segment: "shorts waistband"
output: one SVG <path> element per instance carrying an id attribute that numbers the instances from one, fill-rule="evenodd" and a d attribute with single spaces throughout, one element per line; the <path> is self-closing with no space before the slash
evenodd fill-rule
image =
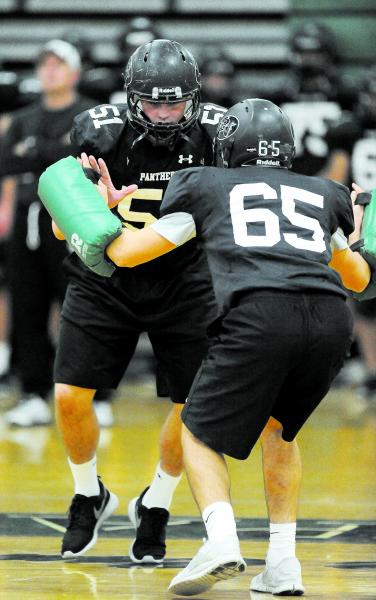
<path id="1" fill-rule="evenodd" d="M 233 307 L 249 302 L 256 298 L 265 297 L 271 297 L 275 298 L 279 297 L 286 298 L 290 297 L 293 299 L 299 299 L 320 298 L 324 299 L 331 298 L 337 298 L 345 301 L 345 298 L 342 294 L 331 291 L 324 291 L 316 289 L 309 289 L 302 291 L 267 289 L 259 290 L 247 291 L 235 293 L 231 305 Z"/>

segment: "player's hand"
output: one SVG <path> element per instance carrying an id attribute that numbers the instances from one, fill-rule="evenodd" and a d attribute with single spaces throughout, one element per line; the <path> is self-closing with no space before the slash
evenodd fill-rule
<path id="1" fill-rule="evenodd" d="M 349 243 L 350 245 L 354 243 L 360 239 L 361 235 L 361 230 L 364 213 L 364 206 L 355 204 L 358 194 L 365 192 L 360 186 L 355 183 L 352 183 L 352 187 L 351 198 L 353 206 L 354 219 L 355 227 L 353 233 L 349 237 Z"/>
<path id="2" fill-rule="evenodd" d="M 98 184 L 97 182 L 96 186 L 100 194 L 108 206 L 110 207 L 108 196 L 108 191 L 104 183 L 99 179 Z M 77 157 L 77 161 L 80 163 L 83 168 L 93 168 L 90 163 L 89 158 L 86 153 L 81 153 L 81 157 Z M 95 171 L 99 172 L 96 168 Z"/>
<path id="3" fill-rule="evenodd" d="M 354 204 L 358 195 L 359 194 L 364 192 L 366 190 L 363 190 L 360 186 L 355 183 L 352 183 L 352 188 L 353 188 L 351 192 L 351 197 L 353 204 Z"/>
<path id="4" fill-rule="evenodd" d="M 94 156 L 90 155 L 88 158 L 89 162 L 89 166 L 101 175 L 100 182 L 106 187 L 108 196 L 108 204 L 109 208 L 113 208 L 118 205 L 123 198 L 137 190 L 138 186 L 134 184 L 128 186 L 124 186 L 120 189 L 116 189 L 113 184 L 112 180 L 105 161 L 100 157 L 97 161 Z"/>

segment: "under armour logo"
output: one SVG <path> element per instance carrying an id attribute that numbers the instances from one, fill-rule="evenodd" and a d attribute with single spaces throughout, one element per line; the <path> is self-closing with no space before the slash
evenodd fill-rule
<path id="1" fill-rule="evenodd" d="M 185 161 L 189 162 L 188 163 L 188 164 L 192 164 L 193 162 L 193 155 L 189 154 L 189 156 L 188 157 L 184 157 L 181 153 L 179 156 L 179 161 L 178 159 L 179 164 L 181 164 Z"/>

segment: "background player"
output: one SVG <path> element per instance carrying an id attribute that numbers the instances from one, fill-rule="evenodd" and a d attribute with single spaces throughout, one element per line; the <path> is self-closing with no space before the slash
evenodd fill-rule
<path id="1" fill-rule="evenodd" d="M 356 181 L 363 189 L 372 189 L 376 187 L 376 64 L 366 71 L 361 80 L 359 94 L 354 111 L 343 114 L 341 119 L 330 127 L 327 136 L 327 141 L 330 151 L 327 170 L 328 176 L 346 185 L 350 185 L 352 181 Z M 362 410 L 375 405 L 376 395 L 376 300 L 370 300 L 363 302 L 351 302 L 354 316 L 354 331 L 362 359 L 364 363 L 364 379 L 358 389 L 358 394 L 363 400 L 358 407 Z"/>
<path id="2" fill-rule="evenodd" d="M 290 70 L 278 98 L 272 98 L 286 113 L 289 117 L 293 126 L 296 140 L 296 157 L 294 163 L 294 171 L 308 175 L 323 175 L 327 166 L 329 150 L 326 137 L 329 126 L 340 118 L 343 110 L 351 108 L 356 98 L 354 92 L 339 72 L 337 51 L 334 33 L 326 25 L 308 20 L 304 25 L 294 32 L 291 37 L 289 46 Z"/>

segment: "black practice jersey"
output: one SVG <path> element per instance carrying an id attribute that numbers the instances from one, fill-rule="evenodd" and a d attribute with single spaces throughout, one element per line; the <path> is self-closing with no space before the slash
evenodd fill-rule
<path id="1" fill-rule="evenodd" d="M 38 199 L 37 188 L 39 177 L 46 168 L 60 159 L 70 155 L 76 156 L 78 150 L 70 141 L 70 132 L 74 117 L 92 105 L 92 101 L 84 98 L 78 98 L 75 102 L 63 109 L 57 110 L 49 110 L 39 101 L 11 114 L 11 123 L 2 143 L 0 162 L 0 176 L 16 176 L 18 181 L 17 194 L 17 199 L 20 204 L 28 204 Z"/>
<path id="2" fill-rule="evenodd" d="M 338 274 L 328 266 L 331 256 L 330 242 L 332 234 L 340 227 L 347 237 L 354 228 L 352 207 L 349 191 L 346 187 L 324 178 L 303 176 L 287 170 L 253 166 L 233 169 L 220 169 L 211 167 L 202 169 L 187 169 L 173 177 L 162 205 L 161 215 L 176 212 L 185 212 L 192 215 L 196 226 L 197 238 L 205 247 L 219 309 L 225 312 L 231 304 L 234 296 L 256 290 L 278 290 L 300 292 L 316 290 L 346 296 Z"/>
<path id="3" fill-rule="evenodd" d="M 328 158 L 329 150 L 326 137 L 329 126 L 340 118 L 345 107 L 354 102 L 354 97 L 346 87 L 343 81 L 333 74 L 318 74 L 316 77 L 305 79 L 292 72 L 286 80 L 284 88 L 276 102 L 282 108 L 289 118 L 293 126 L 295 136 L 296 156 L 292 167 L 293 171 L 307 175 L 318 175 L 325 166 Z"/>
<path id="4" fill-rule="evenodd" d="M 350 170 L 347 183 L 350 186 L 353 181 L 366 190 L 370 190 L 376 188 L 376 121 L 369 119 L 361 119 L 351 113 L 345 113 L 342 119 L 329 129 L 327 140 L 331 151 L 339 150 L 348 153 L 350 160 Z"/>
<path id="5" fill-rule="evenodd" d="M 281 107 L 290 119 L 294 129 L 296 152 L 296 156 L 292 168 L 294 171 L 308 175 L 316 175 L 323 169 L 327 162 L 329 151 L 326 136 L 329 126 L 341 117 L 341 107 L 337 101 L 324 98 L 316 98 L 313 96 L 309 98 L 301 98 L 291 102 L 282 103 Z"/>
<path id="6" fill-rule="evenodd" d="M 136 141 L 140 136 L 129 123 L 127 119 L 127 105 L 102 105 L 85 112 L 77 117 L 72 132 L 72 141 L 79 146 L 81 150 L 105 160 L 116 188 L 130 184 L 138 184 L 138 190 L 121 202 L 116 209 L 126 227 L 133 229 L 146 227 L 159 218 L 161 202 L 170 179 L 173 173 L 189 166 L 198 166 L 211 165 L 213 161 L 213 138 L 219 121 L 227 109 L 211 104 L 202 104 L 198 121 L 188 133 L 188 138 L 182 136 L 172 150 L 162 146 L 155 147 L 146 139 Z M 146 275 L 150 278 L 170 278 L 188 269 L 196 274 L 205 262 L 202 254 L 195 240 L 193 240 L 173 254 L 164 256 L 157 260 L 130 270 L 126 268 L 116 269 L 111 279 L 125 281 Z M 85 278 L 100 279 L 72 256 L 71 261 L 85 274 Z"/>

